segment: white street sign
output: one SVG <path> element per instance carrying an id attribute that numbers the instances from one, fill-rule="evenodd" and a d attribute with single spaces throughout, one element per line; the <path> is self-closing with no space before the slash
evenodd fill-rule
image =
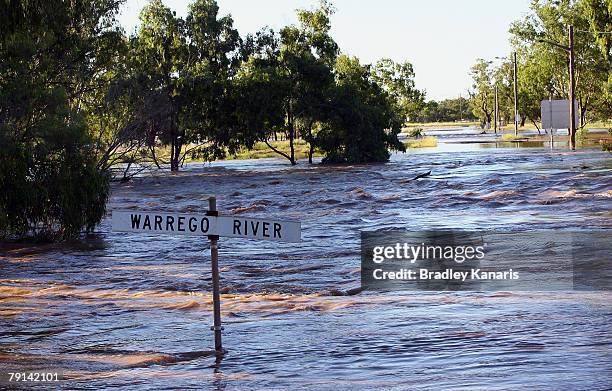
<path id="1" fill-rule="evenodd" d="M 216 235 L 230 237 L 238 237 L 247 239 L 266 240 L 286 242 L 299 242 L 301 238 L 301 222 L 287 221 L 282 221 L 267 219 L 226 216 L 208 216 L 204 214 L 152 212 L 123 210 L 115 210 L 112 214 L 112 230 L 122 232 L 137 232 L 151 234 L 161 234 L 195 236 Z"/>
<path id="2" fill-rule="evenodd" d="M 569 100 L 541 100 L 541 111 L 542 129 L 568 129 L 570 124 L 569 113 Z M 579 125 L 579 118 L 577 101 L 574 101 L 575 114 L 575 121 L 576 129 Z"/>

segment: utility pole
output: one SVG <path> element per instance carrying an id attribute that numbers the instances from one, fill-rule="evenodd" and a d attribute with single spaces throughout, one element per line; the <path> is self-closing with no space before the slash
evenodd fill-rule
<path id="1" fill-rule="evenodd" d="M 569 115 L 570 123 L 569 125 L 570 149 L 575 150 L 576 141 L 575 143 L 576 129 L 575 122 L 576 116 L 574 103 L 576 99 L 575 88 L 575 67 L 574 44 L 574 32 L 573 25 L 568 25 L 568 46 L 563 45 L 558 43 L 542 39 L 536 40 L 539 42 L 550 44 L 566 51 L 569 55 L 569 63 L 568 67 L 569 77 Z"/>
<path id="2" fill-rule="evenodd" d="M 514 76 L 514 111 L 515 111 L 514 115 L 515 119 L 515 136 L 518 136 L 518 120 L 519 122 L 518 115 L 518 91 L 517 78 L 518 80 L 517 73 L 518 73 L 517 66 L 517 55 L 516 50 L 513 55 L 514 70 L 513 74 Z"/>
<path id="3" fill-rule="evenodd" d="M 495 85 L 494 94 L 494 133 L 497 134 L 499 120 L 499 116 L 498 109 L 499 108 L 498 103 L 498 88 L 497 84 Z"/>
<path id="4" fill-rule="evenodd" d="M 569 50 L 569 84 L 570 82 L 569 91 L 569 108 L 570 124 L 569 128 L 570 138 L 570 148 L 574 151 L 576 143 L 575 139 L 576 135 L 576 129 L 575 122 L 576 116 L 574 104 L 575 100 L 575 68 L 574 45 L 574 30 L 573 25 L 569 25 L 568 32 Z"/>

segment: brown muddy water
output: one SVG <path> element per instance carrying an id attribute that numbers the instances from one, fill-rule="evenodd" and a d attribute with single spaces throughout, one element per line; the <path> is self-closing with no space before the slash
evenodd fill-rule
<path id="1" fill-rule="evenodd" d="M 110 232 L 110 219 L 105 219 L 94 236 L 74 243 L 31 247 L 6 247 L 0 251 L 0 366 L 2 370 L 60 368 L 66 371 L 62 389 L 262 389 L 519 390 L 603 390 L 612 388 L 611 342 L 612 297 L 609 293 L 559 292 L 436 293 L 432 292 L 361 293 L 346 295 L 360 284 L 360 231 L 386 228 L 435 229 L 612 229 L 612 163 L 609 154 L 592 149 L 573 152 L 538 148 L 485 148 L 468 144 L 443 153 L 443 148 L 394 155 L 388 164 L 327 167 L 302 163 L 294 168 L 277 159 L 192 164 L 176 175 L 157 174 L 114 186 L 108 213 L 116 208 L 202 212 L 207 208 L 206 195 L 215 194 L 222 213 L 302 220 L 303 243 L 282 244 L 221 238 L 220 255 L 225 356 L 220 362 L 211 353 L 211 282 L 207 240 Z M 418 174 L 432 170 L 429 177 L 411 181 Z"/>

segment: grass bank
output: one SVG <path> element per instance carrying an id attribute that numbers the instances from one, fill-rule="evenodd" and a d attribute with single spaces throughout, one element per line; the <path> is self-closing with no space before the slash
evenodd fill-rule
<path id="1" fill-rule="evenodd" d="M 480 123 L 477 121 L 458 121 L 456 122 L 438 122 L 416 123 L 412 122 L 408 123 L 404 126 L 403 133 L 408 133 L 412 130 L 418 128 L 422 128 L 423 130 L 434 129 L 464 127 L 480 127 Z M 589 122 L 584 126 L 587 128 L 612 128 L 612 119 L 605 121 L 597 121 Z M 536 126 L 530 122 L 526 122 L 524 126 L 519 126 L 519 131 L 530 130 L 537 130 Z M 509 123 L 500 127 L 498 131 L 514 131 L 514 123 Z M 541 124 L 539 121 L 537 124 L 542 132 Z"/>
<path id="2" fill-rule="evenodd" d="M 257 142 L 252 150 L 248 150 L 244 149 L 234 155 L 230 155 L 228 154 L 224 160 L 242 160 L 249 159 L 270 158 L 274 157 L 283 158 L 282 156 L 276 153 L 263 142 Z M 294 147 L 296 159 L 307 159 L 309 151 L 309 144 L 303 140 L 294 140 Z M 290 147 L 288 139 L 281 141 L 269 141 L 270 145 L 284 153 L 290 154 Z M 314 154 L 315 157 L 323 155 L 315 149 Z"/>
<path id="3" fill-rule="evenodd" d="M 413 122 L 406 123 L 404 127 L 405 129 L 420 128 L 428 129 L 429 128 L 447 128 L 460 127 L 479 126 L 479 121 L 457 121 L 455 122 L 427 122 L 423 123 Z"/>
<path id="4" fill-rule="evenodd" d="M 504 134 L 499 138 L 503 141 L 523 141 L 528 139 L 526 136 L 510 134 L 511 133 L 506 133 L 508 134 Z"/>
<path id="5" fill-rule="evenodd" d="M 408 140 L 404 142 L 404 145 L 408 148 L 419 148 L 436 147 L 438 143 L 436 137 L 431 136 L 427 136 L 419 139 L 413 140 Z"/>

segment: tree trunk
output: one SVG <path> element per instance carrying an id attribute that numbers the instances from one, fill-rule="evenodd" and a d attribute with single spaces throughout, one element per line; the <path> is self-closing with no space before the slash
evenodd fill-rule
<path id="1" fill-rule="evenodd" d="M 309 164 L 311 164 L 313 163 L 313 159 L 314 147 L 312 143 L 310 143 L 309 146 Z"/>
<path id="2" fill-rule="evenodd" d="M 587 110 L 586 105 L 584 105 L 580 107 L 580 128 L 583 128 L 586 124 L 586 118 Z"/>
<path id="3" fill-rule="evenodd" d="M 540 129 L 536 121 L 535 120 L 531 120 L 531 121 L 534 125 L 536 128 L 538 132 L 538 135 L 541 135 Z M 545 132 L 546 134 L 546 131 Z"/>
<path id="4" fill-rule="evenodd" d="M 153 146 L 149 146 L 153 160 L 154 164 L 156 165 L 157 169 L 161 169 L 161 166 L 156 155 L 155 150 L 155 145 L 151 145 Z"/>
<path id="5" fill-rule="evenodd" d="M 172 127 L 173 127 L 172 137 L 171 154 L 171 171 L 175 172 L 179 171 L 180 161 L 180 157 L 183 143 L 184 139 L 181 134 L 178 128 L 178 112 L 174 114 Z"/>
<path id="6" fill-rule="evenodd" d="M 486 121 L 485 124 L 485 129 L 490 129 L 491 119 L 491 114 L 487 112 L 485 112 Z"/>
<path id="7" fill-rule="evenodd" d="M 178 171 L 178 167 L 175 164 L 175 160 L 174 155 L 176 139 L 175 135 L 173 134 L 171 138 L 171 152 L 170 161 L 171 171 Z"/>
<path id="8" fill-rule="evenodd" d="M 174 138 L 172 142 L 171 159 L 171 171 L 176 172 L 174 171 L 179 171 L 180 159 L 180 154 L 182 147 L 181 140 L 180 142 L 177 137 L 175 141 Z"/>
<path id="9" fill-rule="evenodd" d="M 296 165 L 294 144 L 295 134 L 295 128 L 293 115 L 292 104 L 290 100 L 289 105 L 289 109 L 287 114 L 288 122 L 288 133 L 290 149 L 290 161 L 292 165 Z"/>
<path id="10" fill-rule="evenodd" d="M 306 135 L 308 139 L 309 146 L 309 150 L 308 157 L 309 164 L 312 164 L 312 160 L 314 151 L 314 142 L 313 138 L 312 133 L 313 120 L 310 120 L 308 124 L 307 129 Z"/>
<path id="11" fill-rule="evenodd" d="M 290 155 L 290 159 L 289 159 L 292 165 L 296 165 L 297 163 L 295 159 L 295 150 L 294 145 L 295 131 L 293 122 L 291 119 L 290 126 L 289 135 Z"/>

